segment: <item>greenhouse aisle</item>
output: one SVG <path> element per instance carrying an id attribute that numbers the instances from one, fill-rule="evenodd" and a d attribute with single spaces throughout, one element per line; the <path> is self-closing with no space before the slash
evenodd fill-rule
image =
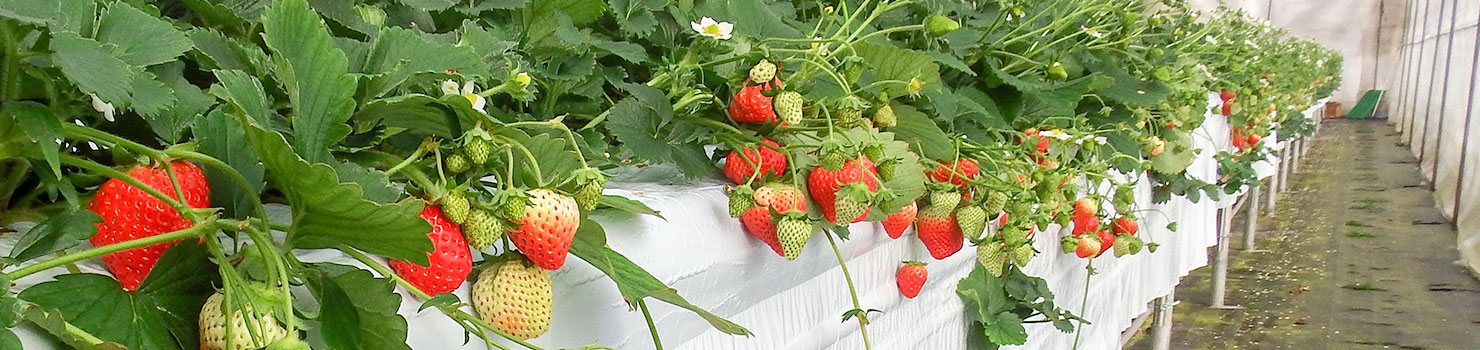
<path id="1" fill-rule="evenodd" d="M 1415 160 L 1384 121 L 1326 121 L 1312 149 L 1272 214 L 1261 216 L 1255 251 L 1244 251 L 1235 243 L 1229 275 L 1227 304 L 1243 306 L 1235 310 L 1209 309 L 1210 268 L 1199 269 L 1185 279 L 1177 291 L 1172 349 L 1473 349 L 1480 337 L 1480 282 L 1457 264 L 1456 233 L 1434 208 L 1432 195 L 1417 170 Z M 1242 218 L 1234 224 L 1233 242 L 1242 242 Z M 1150 342 L 1143 336 L 1131 349 L 1151 349 Z"/>

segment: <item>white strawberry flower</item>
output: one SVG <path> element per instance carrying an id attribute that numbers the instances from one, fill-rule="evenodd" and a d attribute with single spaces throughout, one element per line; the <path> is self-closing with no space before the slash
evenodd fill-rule
<path id="1" fill-rule="evenodd" d="M 485 114 L 488 113 L 484 110 L 486 103 L 485 98 L 477 93 L 475 84 L 470 81 L 464 83 L 460 90 L 456 81 L 448 80 L 441 83 L 441 89 L 444 95 L 460 95 L 468 99 L 474 109 Z"/>
<path id="2" fill-rule="evenodd" d="M 704 17 L 698 22 L 691 22 L 691 28 L 701 35 L 721 40 L 725 40 L 730 38 L 733 30 L 733 25 L 728 22 L 718 22 L 710 17 Z"/>
<path id="3" fill-rule="evenodd" d="M 110 122 L 114 122 L 115 108 L 111 103 L 104 102 L 94 94 L 89 94 L 92 99 L 92 107 L 97 111 L 103 113 L 105 119 Z"/>
<path id="4" fill-rule="evenodd" d="M 1067 140 L 1072 136 L 1060 129 L 1053 129 L 1051 130 L 1043 131 L 1038 134 L 1041 136 L 1052 138 L 1060 140 Z"/>
<path id="5" fill-rule="evenodd" d="M 822 56 L 826 56 L 830 54 L 827 46 L 823 46 L 821 43 L 823 39 L 819 36 L 815 36 L 811 45 L 813 50 L 818 50 L 818 55 Z"/>

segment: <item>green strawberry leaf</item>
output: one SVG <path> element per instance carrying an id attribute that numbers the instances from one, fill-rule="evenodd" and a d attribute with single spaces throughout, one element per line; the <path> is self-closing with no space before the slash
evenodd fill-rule
<path id="1" fill-rule="evenodd" d="M 887 84 L 884 90 L 891 96 L 906 96 L 911 94 L 907 84 L 913 80 L 917 80 L 923 84 L 925 90 L 935 90 L 940 88 L 939 66 L 935 63 L 935 59 L 928 54 L 918 51 L 870 42 L 863 42 L 852 45 L 858 56 L 862 58 L 867 65 L 873 68 L 871 72 L 877 76 L 878 80 L 895 80 L 901 83 Z"/>
<path id="2" fill-rule="evenodd" d="M 9 329 L 0 330 L 0 348 L 7 349 L 23 349 L 22 344 L 19 338 Z"/>
<path id="3" fill-rule="evenodd" d="M 116 2 L 111 4 L 101 18 L 94 38 L 101 42 L 114 45 L 114 51 L 122 61 L 135 66 L 148 66 L 171 61 L 192 47 L 193 43 L 186 35 L 171 24 L 153 15 L 148 14 L 125 2 Z"/>
<path id="4" fill-rule="evenodd" d="M 198 349 L 196 318 L 204 302 L 214 291 L 214 285 L 219 284 L 219 274 L 204 245 L 192 240 L 183 240 L 166 251 L 136 292 L 127 292 L 112 278 L 104 275 L 80 273 L 59 275 L 55 280 L 35 285 L 21 292 L 19 297 L 42 308 L 54 310 L 77 327 L 101 339 L 119 343 L 131 349 Z"/>
<path id="5" fill-rule="evenodd" d="M 259 195 L 265 187 L 265 170 L 248 142 L 240 119 L 232 117 L 222 109 L 218 108 L 196 122 L 192 130 L 200 152 L 223 161 L 247 180 L 251 188 L 243 188 L 229 175 L 221 169 L 206 166 L 205 173 L 209 182 L 215 184 L 210 192 L 211 204 L 224 208 L 224 216 L 235 218 L 246 218 L 254 213 L 251 198 Z"/>
<path id="6" fill-rule="evenodd" d="M 231 105 L 236 113 L 241 113 L 258 125 L 270 126 L 277 115 L 269 106 L 270 101 L 264 91 L 263 87 L 256 77 L 250 76 L 246 72 L 237 70 L 215 70 L 215 74 L 219 83 L 210 88 L 211 93 Z"/>
<path id="7" fill-rule="evenodd" d="M 370 101 L 354 115 L 355 122 L 379 123 L 394 129 L 403 129 L 408 133 L 419 135 L 432 135 L 454 140 L 462 134 L 462 125 L 456 115 L 448 112 L 439 99 L 424 94 L 408 94 Z"/>
<path id="8" fill-rule="evenodd" d="M 9 258 L 15 261 L 22 262 L 44 256 L 73 247 L 82 241 L 94 235 L 97 231 L 96 224 L 101 222 L 101 218 L 91 211 L 78 207 L 71 207 L 50 217 L 34 226 L 19 238 L 12 250 Z"/>
<path id="9" fill-rule="evenodd" d="M 896 127 L 890 129 L 899 140 L 908 142 L 913 150 L 928 158 L 940 160 L 954 159 L 956 155 L 956 150 L 951 137 L 941 130 L 939 126 L 923 113 L 918 111 L 912 106 L 900 104 L 891 104 L 898 119 Z"/>
<path id="10" fill-rule="evenodd" d="M 20 0 L 0 0 L 0 17 L 10 18 L 25 23 L 41 25 L 48 24 L 59 16 L 60 7 L 58 2 L 48 1 Z"/>
<path id="11" fill-rule="evenodd" d="M 54 178 L 60 178 L 61 174 L 58 150 L 61 146 L 60 141 L 63 134 L 61 122 L 50 108 L 35 102 L 23 101 L 6 106 L 1 112 L 13 119 L 18 130 L 24 136 L 35 142 L 47 164 L 51 174 L 55 174 Z"/>
<path id="12" fill-rule="evenodd" d="M 384 27 L 371 45 L 363 67 L 364 73 L 386 73 L 371 80 L 370 87 L 370 96 L 379 96 L 387 93 L 413 75 L 419 73 L 456 71 L 459 75 L 485 78 L 490 76 L 489 67 L 471 47 L 454 45 L 429 41 L 412 30 L 398 27 Z"/>
<path id="13" fill-rule="evenodd" d="M 282 0 L 271 5 L 263 22 L 263 41 L 273 50 L 273 70 L 292 103 L 294 114 L 292 122 L 296 148 L 305 160 L 314 163 L 327 162 L 332 158 L 328 148 L 348 135 L 351 129 L 346 123 L 355 107 L 353 96 L 356 89 L 355 79 L 348 73 L 348 62 L 344 53 L 336 48 L 323 20 L 310 8 L 305 0 Z"/>
<path id="14" fill-rule="evenodd" d="M 1178 133 L 1168 133 L 1162 136 L 1166 145 L 1164 151 L 1160 154 L 1150 158 L 1152 171 L 1153 170 L 1161 174 L 1173 174 L 1182 173 L 1193 161 L 1198 149 L 1194 148 L 1190 139 L 1182 134 Z"/>
<path id="15" fill-rule="evenodd" d="M 54 33 L 50 46 L 54 62 L 61 70 L 63 74 L 85 92 L 94 94 L 103 101 L 113 103 L 122 104 L 119 109 L 133 102 L 132 90 L 133 82 L 138 75 L 144 74 L 143 69 L 129 64 L 114 55 L 108 46 L 92 39 L 81 37 L 73 33 Z"/>
<path id="16" fill-rule="evenodd" d="M 23 312 L 26 320 L 56 337 L 63 343 L 76 349 L 107 350 L 126 350 L 127 348 L 117 343 L 105 341 L 101 344 L 92 344 L 92 340 L 83 338 L 69 331 L 67 323 L 60 311 L 49 310 L 32 303 L 25 303 Z"/>
<path id="17" fill-rule="evenodd" d="M 313 264 L 307 284 L 320 302 L 320 313 L 318 319 L 327 349 L 352 349 L 389 350 L 410 349 L 406 344 L 408 323 L 405 318 L 397 313 L 402 297 L 394 292 L 395 284 L 388 279 L 374 277 L 370 272 L 349 266 L 329 263 Z"/>
<path id="18" fill-rule="evenodd" d="M 606 0 L 611 9 L 616 20 L 623 32 L 633 36 L 646 36 L 652 34 L 658 24 L 653 12 L 661 10 L 670 2 L 666 0 Z M 625 60 L 628 56 L 622 56 Z"/>
<path id="19" fill-rule="evenodd" d="M 408 199 L 392 204 L 375 203 L 366 199 L 360 185 L 343 183 L 336 171 L 326 164 L 310 164 L 296 154 L 281 134 L 264 130 L 257 126 L 246 128 L 247 138 L 268 171 L 268 179 L 286 195 L 292 208 L 294 220 L 288 231 L 287 243 L 293 247 L 302 249 L 333 248 L 345 245 L 371 253 L 419 264 L 428 264 L 426 253 L 434 247 L 427 235 L 431 226 L 417 215 L 424 206 L 420 200 Z M 372 236 L 365 232 L 376 232 Z"/>
<path id="20" fill-rule="evenodd" d="M 697 314 L 718 330 L 727 334 L 744 335 L 751 335 L 750 331 L 739 325 L 724 319 L 690 303 L 675 290 L 669 287 L 621 254 L 611 249 L 606 243 L 606 233 L 598 222 L 586 219 L 581 224 L 571 248 L 570 253 L 593 265 L 612 279 L 625 299 L 630 303 L 642 298 L 649 297 L 689 310 Z"/>
<path id="21" fill-rule="evenodd" d="M 620 196 L 608 195 L 603 195 L 598 202 L 598 208 L 608 208 L 623 212 L 639 214 L 651 215 L 667 220 L 659 212 L 641 202 Z"/>
<path id="22" fill-rule="evenodd" d="M 215 99 L 205 93 L 199 88 L 190 83 L 184 76 L 184 64 L 180 62 L 170 62 L 152 67 L 150 71 L 160 78 L 166 86 L 177 99 L 173 106 L 156 115 L 145 117 L 152 130 L 168 144 L 179 143 L 186 134 L 186 130 L 215 103 Z"/>

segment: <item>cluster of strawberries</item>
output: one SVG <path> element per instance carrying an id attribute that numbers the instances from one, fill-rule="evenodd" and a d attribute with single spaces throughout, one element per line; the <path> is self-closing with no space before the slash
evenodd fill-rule
<path id="1" fill-rule="evenodd" d="M 1109 224 L 1109 229 L 1101 228 L 1103 218 L 1099 215 L 1100 203 L 1092 198 L 1086 197 L 1075 201 L 1073 210 L 1071 235 L 1063 238 L 1061 245 L 1065 253 L 1072 253 L 1081 258 L 1093 259 L 1112 249 L 1117 257 L 1139 252 L 1144 245 L 1143 241 L 1134 235 L 1139 231 L 1139 222 L 1128 213 L 1124 213 Z"/>

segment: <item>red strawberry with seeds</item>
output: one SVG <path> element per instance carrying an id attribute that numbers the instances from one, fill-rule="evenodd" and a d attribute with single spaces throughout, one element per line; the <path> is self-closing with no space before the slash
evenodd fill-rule
<path id="1" fill-rule="evenodd" d="M 975 159 L 968 158 L 960 158 L 955 161 L 940 164 L 927 174 L 936 181 L 952 183 L 964 189 L 967 188 L 967 179 L 974 179 L 979 172 L 979 167 Z"/>
<path id="2" fill-rule="evenodd" d="M 772 210 L 781 213 L 806 210 L 806 199 L 801 191 L 790 186 L 778 183 L 772 183 L 764 186 L 754 191 L 753 201 L 755 205 L 744 212 L 740 218 L 742 225 L 748 233 L 770 246 L 779 256 L 785 256 L 783 249 L 777 235 L 777 228 L 775 220 L 771 214 Z"/>
<path id="3" fill-rule="evenodd" d="M 928 276 L 928 272 L 924 263 L 913 261 L 906 261 L 896 273 L 897 285 L 902 295 L 908 298 L 913 298 L 918 295 L 926 281 Z"/>
<path id="4" fill-rule="evenodd" d="M 97 232 L 88 240 L 95 246 L 102 246 L 171 232 L 191 227 L 193 223 L 183 218 L 171 207 L 140 189 L 117 179 L 110 179 L 102 185 L 86 208 L 98 214 L 103 222 L 96 224 Z M 172 198 L 180 199 L 183 204 L 195 208 L 210 207 L 209 193 L 210 187 L 202 170 L 189 162 L 175 161 L 169 164 L 180 186 L 183 197 L 175 193 L 174 186 L 165 170 L 152 167 L 140 167 L 129 171 L 127 175 Z M 168 247 L 179 241 L 172 241 L 106 254 L 101 257 L 109 271 L 113 273 L 125 290 L 135 290 Z"/>
<path id="5" fill-rule="evenodd" d="M 1092 232 L 1098 228 L 1100 222 L 1096 216 L 1092 215 L 1074 215 L 1071 219 L 1073 226 L 1071 233 L 1074 236 L 1079 236 L 1086 232 Z"/>
<path id="6" fill-rule="evenodd" d="M 1087 197 L 1077 200 L 1074 204 L 1074 212 L 1076 216 L 1092 216 L 1096 215 L 1099 209 L 1099 203 Z"/>
<path id="7" fill-rule="evenodd" d="M 955 220 L 954 215 L 942 217 L 928 214 L 919 216 L 916 223 L 916 230 L 917 236 L 925 246 L 933 258 L 942 259 L 954 254 L 963 248 L 965 239 Z"/>
<path id="8" fill-rule="evenodd" d="M 908 227 L 913 224 L 918 213 L 917 203 L 912 201 L 904 207 L 898 212 L 888 215 L 882 224 L 888 236 L 893 239 L 899 238 Z"/>
<path id="9" fill-rule="evenodd" d="M 1077 240 L 1077 244 L 1074 249 L 1076 256 L 1083 258 L 1091 258 L 1097 256 L 1101 251 L 1101 244 L 1097 235 L 1082 235 Z"/>
<path id="10" fill-rule="evenodd" d="M 1094 256 L 1098 256 L 1113 248 L 1113 245 L 1117 237 L 1108 230 L 1100 230 L 1096 232 L 1096 236 L 1098 236 L 1100 243 L 1100 248 L 1099 252 Z"/>
<path id="11" fill-rule="evenodd" d="M 556 270 L 563 266 L 574 236 L 579 226 L 580 213 L 574 198 L 546 189 L 535 189 L 527 191 L 529 204 L 515 229 L 508 234 L 509 238 L 524 255 L 537 265 L 547 270 Z"/>
<path id="12" fill-rule="evenodd" d="M 759 145 L 737 151 L 733 150 L 728 153 L 724 167 L 723 172 L 726 177 L 737 184 L 743 184 L 751 181 L 753 177 L 757 180 L 764 180 L 770 177 L 780 176 L 786 171 L 787 158 L 783 153 L 776 151 L 781 147 L 775 142 L 765 138 L 763 142 L 771 147 Z M 757 171 L 761 174 L 756 176 Z"/>
<path id="13" fill-rule="evenodd" d="M 1237 93 L 1227 90 L 1222 90 L 1220 93 L 1220 97 L 1223 101 L 1227 101 L 1232 99 L 1236 97 Z"/>
<path id="14" fill-rule="evenodd" d="M 872 161 L 863 156 L 859 156 L 853 160 L 846 162 L 838 171 L 830 171 L 820 167 L 814 167 L 808 177 L 808 188 L 813 200 L 817 202 L 827 220 L 834 223 L 840 223 L 836 217 L 835 206 L 837 195 L 837 190 L 846 184 L 859 183 L 866 185 L 869 192 L 874 192 L 878 190 L 878 180 L 875 176 L 875 167 Z M 867 215 L 869 210 L 865 209 L 864 214 L 851 222 L 856 222 Z"/>
<path id="15" fill-rule="evenodd" d="M 764 93 L 772 88 L 772 83 L 768 82 L 750 86 L 747 78 L 746 86 L 736 93 L 729 108 L 729 113 L 732 119 L 739 123 L 777 123 L 777 116 L 773 108 L 773 97 L 764 95 Z"/>
<path id="16" fill-rule="evenodd" d="M 459 225 L 447 218 L 439 207 L 427 204 L 418 215 L 433 226 L 428 235 L 435 249 L 427 253 L 430 265 L 422 266 L 395 259 L 388 259 L 391 270 L 420 290 L 430 295 L 452 292 L 462 284 L 472 269 L 472 260 L 468 245 L 463 236 Z"/>
<path id="17" fill-rule="evenodd" d="M 1122 217 L 1115 220 L 1113 226 L 1114 233 L 1120 234 L 1133 235 L 1137 233 L 1138 229 L 1138 223 L 1134 218 L 1128 217 Z"/>

